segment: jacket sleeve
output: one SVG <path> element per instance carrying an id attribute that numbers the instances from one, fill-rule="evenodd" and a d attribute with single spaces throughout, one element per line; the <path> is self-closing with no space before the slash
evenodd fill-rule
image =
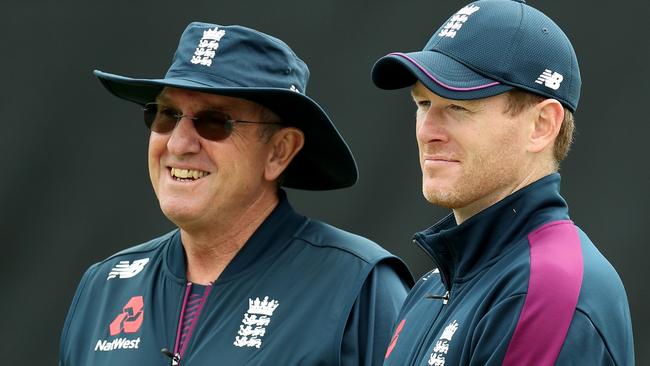
<path id="1" fill-rule="evenodd" d="M 368 276 L 357 298 L 348 318 L 343 336 L 341 347 L 341 365 L 381 365 L 389 342 L 392 335 L 391 330 L 397 318 L 401 306 L 405 299 L 409 289 L 411 280 L 400 277 L 393 268 L 385 262 L 379 262 Z"/>
<path id="2" fill-rule="evenodd" d="M 495 306 L 480 320 L 472 336 L 472 353 L 470 365 L 474 366 L 483 365 L 497 366 L 502 365 L 506 357 L 525 299 L 525 294 L 520 294 L 509 298 Z M 551 356 L 555 361 L 552 365 L 581 366 L 616 365 L 613 360 L 600 334 L 594 327 L 590 320 L 581 311 L 576 310 L 559 353 Z M 540 360 L 545 358 L 548 347 L 543 343 L 547 340 L 540 336 L 537 343 L 523 349 L 523 358 Z M 521 348 L 518 353 L 522 355 Z"/>
<path id="3" fill-rule="evenodd" d="M 615 362 L 605 341 L 600 333 L 586 314 L 577 309 L 573 318 L 566 338 L 556 363 L 557 366 L 582 365 L 634 365 L 633 359 L 620 363 Z"/>
<path id="4" fill-rule="evenodd" d="M 69 331 L 71 326 L 74 321 L 74 314 L 80 299 L 82 296 L 83 291 L 92 275 L 96 270 L 98 263 L 88 268 L 84 274 L 77 288 L 73 298 L 65 320 L 60 339 L 59 360 L 59 366 L 67 365 L 68 355 L 70 351 L 69 349 L 68 338 Z"/>

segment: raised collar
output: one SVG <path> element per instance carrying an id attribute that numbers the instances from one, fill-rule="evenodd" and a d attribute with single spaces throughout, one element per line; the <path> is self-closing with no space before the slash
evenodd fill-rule
<path id="1" fill-rule="evenodd" d="M 257 229 L 242 248 L 224 270 L 215 283 L 216 284 L 229 281 L 239 276 L 254 270 L 261 264 L 272 258 L 275 254 L 280 252 L 290 241 L 296 232 L 302 228 L 308 219 L 294 211 L 289 202 L 284 191 L 280 190 L 278 204 L 271 213 Z M 179 282 L 187 283 L 186 274 L 186 258 L 184 249 L 181 241 L 180 230 L 177 229 L 171 237 L 166 250 L 165 260 L 168 271 Z"/>
<path id="2" fill-rule="evenodd" d="M 431 227 L 414 235 L 414 241 L 432 257 L 440 273 L 447 290 L 451 290 L 451 284 L 467 280 L 484 268 L 490 265 L 503 254 L 516 242 L 539 226 L 551 221 L 568 219 L 568 208 L 566 202 L 559 194 L 560 176 L 557 172 L 539 180 L 508 196 L 457 226 L 452 213 Z"/>

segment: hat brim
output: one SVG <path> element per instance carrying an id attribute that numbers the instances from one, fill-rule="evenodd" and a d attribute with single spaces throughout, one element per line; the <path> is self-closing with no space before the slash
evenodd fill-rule
<path id="1" fill-rule="evenodd" d="M 513 87 L 482 75 L 450 57 L 435 51 L 420 51 L 408 53 L 391 53 L 378 60 L 372 68 L 372 79 L 377 87 L 390 90 L 412 86 L 418 80 L 430 90 L 440 96 L 448 99 L 463 100 L 469 100 L 483 98 L 500 94 L 513 89 Z"/>
<path id="2" fill-rule="evenodd" d="M 126 77 L 95 70 L 94 74 L 111 93 L 120 98 L 142 105 L 153 101 L 164 87 L 172 87 L 251 100 L 268 108 L 281 117 L 284 122 L 302 130 L 305 136 L 304 146 L 294 158 L 285 172 L 283 186 L 291 188 L 310 190 L 327 190 L 343 188 L 354 185 L 358 178 L 358 170 L 351 151 L 326 113 L 315 101 L 303 94 L 286 89 L 274 88 L 217 87 L 182 78 L 148 79 L 139 79 Z"/>

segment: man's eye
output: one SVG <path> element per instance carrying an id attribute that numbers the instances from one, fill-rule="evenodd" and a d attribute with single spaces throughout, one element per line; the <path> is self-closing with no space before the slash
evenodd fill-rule
<path id="1" fill-rule="evenodd" d="M 447 106 L 447 109 L 451 111 L 466 112 L 469 110 L 459 105 L 453 104 L 451 104 Z"/>
<path id="2" fill-rule="evenodd" d="M 159 108 L 159 114 L 160 114 L 167 117 L 174 117 L 179 114 L 175 109 L 169 107 L 161 106 Z"/>
<path id="3" fill-rule="evenodd" d="M 430 101 L 426 100 L 418 100 L 420 101 L 416 101 L 416 105 L 420 108 L 428 108 L 430 105 L 431 104 Z"/>

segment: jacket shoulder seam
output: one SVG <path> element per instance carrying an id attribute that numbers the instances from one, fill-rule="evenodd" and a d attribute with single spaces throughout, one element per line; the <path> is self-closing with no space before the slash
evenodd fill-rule
<path id="1" fill-rule="evenodd" d="M 613 356 L 613 354 L 610 349 L 609 345 L 606 341 L 606 340 L 601 331 L 596 325 L 593 321 L 592 319 L 587 312 L 583 310 L 579 307 L 576 307 L 576 313 L 579 313 L 583 315 L 589 322 L 595 330 L 607 353 L 611 360 L 613 361 L 614 365 L 618 365 L 618 364 Z"/>
<path id="2" fill-rule="evenodd" d="M 178 230 L 175 230 L 171 232 L 159 237 L 146 242 L 142 243 L 136 245 L 122 250 L 118 252 L 113 254 L 106 258 L 98 262 L 98 264 L 102 264 L 113 259 L 123 256 L 154 252 L 160 250 L 161 246 Z"/>

